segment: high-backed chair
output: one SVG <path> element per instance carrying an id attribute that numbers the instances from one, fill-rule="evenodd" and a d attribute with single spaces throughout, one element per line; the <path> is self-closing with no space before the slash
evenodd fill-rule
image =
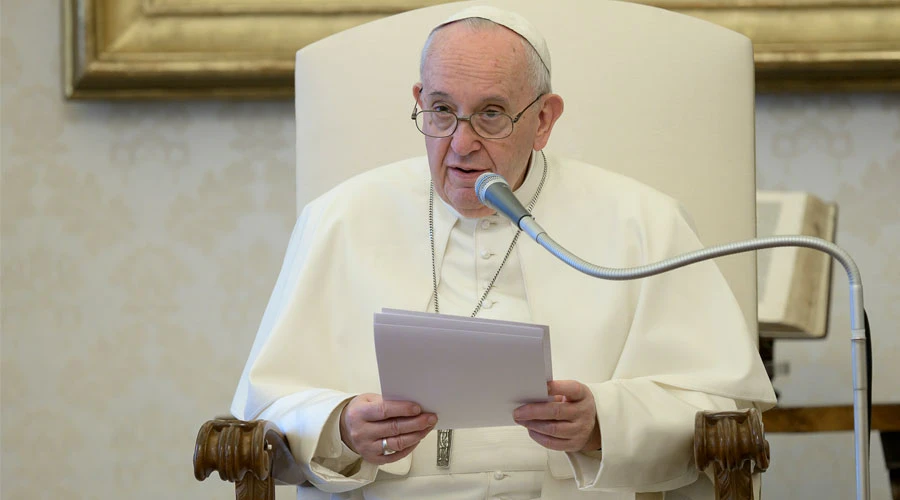
<path id="1" fill-rule="evenodd" d="M 554 91 L 564 97 L 567 106 L 552 135 L 547 149 L 634 177 L 680 200 L 692 215 L 702 242 L 709 245 L 755 237 L 754 74 L 751 42 L 746 37 L 707 22 L 655 8 L 630 3 L 580 0 L 497 0 L 489 3 L 518 12 L 536 24 L 548 41 L 552 56 Z M 411 88 L 418 79 L 419 51 L 431 28 L 468 4 L 486 2 L 467 2 L 423 8 L 369 23 L 316 42 L 296 53 L 296 137 L 297 211 L 316 196 L 353 175 L 396 160 L 424 154 L 423 138 L 409 118 L 413 103 Z M 750 333 L 757 335 L 756 261 L 752 253 L 717 262 L 743 309 Z M 199 479 L 215 469 L 236 468 L 235 464 L 215 466 L 211 452 L 221 443 L 228 424 L 211 422 L 206 425 L 197 446 L 201 464 L 196 470 Z M 738 417 L 752 434 L 746 456 L 764 470 L 768 454 L 757 415 Z M 701 454 L 721 448 L 715 425 L 709 436 L 699 431 L 694 443 Z M 275 429 L 245 423 L 229 440 L 249 442 L 246 432 L 276 437 Z M 748 463 L 729 454 L 728 465 L 749 470 Z M 260 458 L 278 453 L 279 445 Z M 697 456 L 698 464 L 713 459 Z"/>

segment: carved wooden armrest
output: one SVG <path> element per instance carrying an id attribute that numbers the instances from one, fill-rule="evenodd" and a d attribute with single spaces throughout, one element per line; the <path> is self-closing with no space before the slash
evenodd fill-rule
<path id="1" fill-rule="evenodd" d="M 193 459 L 195 476 L 201 482 L 211 475 L 213 471 L 218 471 L 221 479 L 235 483 L 236 500 L 275 500 L 274 487 L 276 483 L 275 477 L 290 484 L 299 484 L 303 482 L 303 478 L 290 451 L 285 438 L 275 425 L 265 420 L 243 421 L 231 418 L 219 418 L 206 422 L 201 428 L 197 437 Z"/>
<path id="2" fill-rule="evenodd" d="M 274 489 L 276 476 L 288 484 L 300 484 L 304 482 L 284 437 L 274 424 L 264 420 L 248 422 L 229 418 L 219 418 L 206 422 L 200 429 L 195 446 L 194 457 L 195 478 L 202 481 L 218 470 L 221 479 L 236 484 L 236 500 L 275 500 Z M 737 412 L 697 412 L 695 422 L 694 455 L 698 468 L 702 471 L 713 466 L 717 500 L 753 500 L 751 473 L 766 471 L 769 461 L 769 446 L 764 436 L 762 421 L 756 408 Z"/>
<path id="3" fill-rule="evenodd" d="M 766 471 L 769 464 L 769 445 L 765 438 L 761 416 L 757 409 L 752 408 L 748 410 L 728 412 L 697 412 L 695 420 L 694 449 L 694 457 L 699 470 L 704 471 L 711 466 L 715 482 L 716 500 L 753 500 L 753 490 L 751 478 L 753 473 Z"/>

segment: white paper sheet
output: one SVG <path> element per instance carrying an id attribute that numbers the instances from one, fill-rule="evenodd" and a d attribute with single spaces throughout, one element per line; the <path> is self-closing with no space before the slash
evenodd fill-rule
<path id="1" fill-rule="evenodd" d="M 512 411 L 521 404 L 548 400 L 546 382 L 552 379 L 549 331 L 548 326 L 386 309 L 375 315 L 374 325 L 375 343 L 382 393 L 384 399 L 416 401 L 424 410 L 438 414 L 438 428 L 464 428 L 514 425 Z"/>

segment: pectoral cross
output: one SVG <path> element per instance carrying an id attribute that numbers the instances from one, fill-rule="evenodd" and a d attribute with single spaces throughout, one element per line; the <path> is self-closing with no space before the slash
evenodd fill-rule
<path id="1" fill-rule="evenodd" d="M 450 460 L 450 454 L 452 433 L 452 429 L 439 429 L 437 435 L 437 455 L 436 466 L 442 468 L 449 468 Z"/>

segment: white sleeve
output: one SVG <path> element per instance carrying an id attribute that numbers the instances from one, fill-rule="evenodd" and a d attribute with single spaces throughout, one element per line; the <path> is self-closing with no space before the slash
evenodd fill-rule
<path id="1" fill-rule="evenodd" d="M 353 395 L 341 400 L 329 412 L 319 428 L 319 435 L 312 459 L 307 463 L 297 460 L 304 476 L 320 490 L 332 493 L 339 493 L 359 488 L 374 481 L 378 467 L 363 460 L 343 443 L 340 436 L 340 414 Z M 306 394 L 296 394 L 282 398 L 259 414 L 258 418 L 270 421 L 276 424 L 286 436 L 291 450 L 299 449 L 301 437 L 297 430 L 302 429 L 304 433 L 309 434 L 310 414 L 322 415 L 326 405 L 336 400 L 326 396 L 313 403 Z"/>
<path id="2" fill-rule="evenodd" d="M 597 404 L 603 447 L 603 453 L 566 453 L 578 489 L 630 492 L 666 491 L 679 488 L 697 480 L 698 472 L 693 462 L 694 415 L 699 411 L 723 411 L 736 409 L 736 403 L 730 399 L 697 392 L 662 387 L 652 383 L 617 383 L 613 381 L 591 386 Z M 641 450 L 651 452 L 642 455 Z"/>
<path id="3" fill-rule="evenodd" d="M 580 489 L 647 492 L 672 490 L 694 482 L 699 475 L 693 460 L 693 441 L 695 413 L 702 410 L 719 411 L 754 405 L 764 409 L 775 404 L 774 393 L 740 309 L 715 262 L 702 262 L 676 270 L 634 282 L 638 295 L 636 310 L 612 378 L 604 382 L 588 383 L 595 400 L 602 441 L 601 458 L 581 453 L 567 453 L 571 473 Z M 653 205 L 647 212 L 652 216 L 642 224 L 647 228 L 642 244 L 643 262 L 651 263 L 698 248 L 701 244 L 680 208 L 673 202 Z M 753 394 L 751 401 L 735 400 L 734 394 Z"/>
<path id="4" fill-rule="evenodd" d="M 334 386 L 333 369 L 340 355 L 328 346 L 330 325 L 316 314 L 325 299 L 318 292 L 321 281 L 327 279 L 329 246 L 324 221 L 331 199 L 323 198 L 307 206 L 297 221 L 288 246 L 282 268 L 268 304 L 233 400 L 231 410 L 235 417 L 243 420 L 264 419 L 274 422 L 287 438 L 292 454 L 308 480 L 322 491 L 341 492 L 357 488 L 374 480 L 376 469 L 375 465 L 364 463 L 349 478 L 341 473 L 350 457 L 343 456 L 339 431 L 334 433 L 334 414 L 354 395 Z"/>

